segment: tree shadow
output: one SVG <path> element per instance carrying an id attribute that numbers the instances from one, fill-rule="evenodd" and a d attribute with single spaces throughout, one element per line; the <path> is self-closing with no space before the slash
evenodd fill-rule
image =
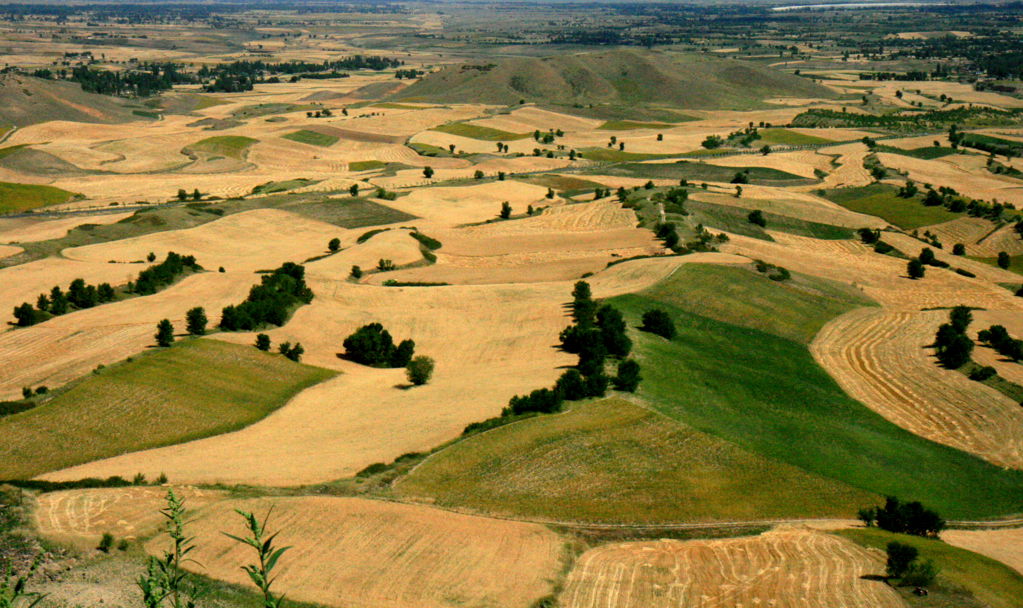
<path id="1" fill-rule="evenodd" d="M 888 583 L 888 578 L 882 575 L 874 574 L 866 574 L 861 576 L 860 575 L 860 579 Z"/>

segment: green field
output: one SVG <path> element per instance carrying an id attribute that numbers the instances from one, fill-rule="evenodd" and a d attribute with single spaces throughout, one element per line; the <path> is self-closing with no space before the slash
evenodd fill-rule
<path id="1" fill-rule="evenodd" d="M 669 129 L 678 126 L 673 124 L 658 123 L 652 122 L 640 122 L 628 120 L 611 120 L 606 122 L 597 129 L 602 130 L 616 130 L 657 129 Z"/>
<path id="2" fill-rule="evenodd" d="M 214 136 L 199 141 L 186 147 L 183 151 L 187 153 L 200 153 L 211 156 L 222 156 L 231 158 L 242 159 L 249 148 L 259 140 L 243 136 Z"/>
<path id="3" fill-rule="evenodd" d="M 19 144 L 1 148 L 0 149 L 0 159 L 4 158 L 13 154 L 27 147 L 31 144 Z"/>
<path id="4" fill-rule="evenodd" d="M 810 135 L 782 128 L 767 128 L 758 130 L 759 136 L 758 143 L 773 145 L 779 144 L 786 145 L 808 145 L 833 143 L 834 140 L 824 138 Z"/>
<path id="5" fill-rule="evenodd" d="M 398 495 L 408 498 L 428 498 L 443 506 L 469 508 L 480 512 L 592 522 L 649 523 L 841 515 L 855 513 L 854 505 L 872 503 L 872 495 L 746 451 L 716 437 L 692 429 L 620 398 L 588 403 L 577 403 L 568 412 L 555 416 L 531 418 L 467 438 L 435 454 L 394 486 Z"/>
<path id="6" fill-rule="evenodd" d="M 1016 255 L 1014 256 L 1010 256 L 1010 264 L 1007 270 L 1019 274 L 1023 275 L 1023 255 Z M 981 262 L 988 265 L 997 267 L 997 257 L 986 257 L 966 256 L 970 259 Z"/>
<path id="7" fill-rule="evenodd" d="M 428 157 L 449 157 L 453 156 L 448 149 L 429 144 L 413 142 L 406 145 L 418 154 L 418 155 Z"/>
<path id="8" fill-rule="evenodd" d="M 955 154 L 958 152 L 950 147 L 928 146 L 911 149 L 905 149 L 892 146 L 887 146 L 881 145 L 876 148 L 876 151 L 897 154 L 925 160 L 931 160 Z"/>
<path id="9" fill-rule="evenodd" d="M 41 207 L 63 203 L 73 198 L 75 194 L 59 188 L 44 185 L 22 184 L 6 182 L 0 182 L 0 214 L 26 211 Z"/>
<path id="10" fill-rule="evenodd" d="M 244 106 L 231 112 L 232 116 L 241 119 L 258 117 L 276 114 L 280 114 L 301 111 L 318 110 L 319 106 L 308 104 L 276 103 L 267 103 Z"/>
<path id="11" fill-rule="evenodd" d="M 791 185 L 812 184 L 816 181 L 775 169 L 760 167 L 725 167 L 702 162 L 686 161 L 679 161 L 671 163 L 625 163 L 610 167 L 601 167 L 593 168 L 588 172 L 645 179 L 686 179 L 691 181 L 730 182 L 737 173 L 747 171 L 750 183 Z M 627 154 L 616 150 L 607 150 L 608 153 Z M 592 160 L 596 160 L 587 152 L 585 158 Z M 651 158 L 658 158 L 658 155 L 646 155 Z M 643 160 L 638 158 L 618 160 Z"/>
<path id="12" fill-rule="evenodd" d="M 886 532 L 875 528 L 841 530 L 834 533 L 866 547 L 884 550 L 888 542 L 896 541 L 917 547 L 920 559 L 933 561 L 940 569 L 937 584 L 930 588 L 930 600 L 934 603 L 922 603 L 921 606 L 950 607 L 954 606 L 973 607 L 979 601 L 989 608 L 1018 608 L 1023 597 L 1023 575 L 1002 563 L 970 551 L 949 545 L 939 540 Z M 910 589 L 903 588 L 904 597 L 910 598 Z M 884 575 L 883 571 L 874 574 Z"/>
<path id="13" fill-rule="evenodd" d="M 207 339 L 182 340 L 170 349 L 156 349 L 87 377 L 47 403 L 33 409 L 0 419 L 0 479 L 28 478 L 47 472 L 132 451 L 174 444 L 236 430 L 255 422 L 283 405 L 301 390 L 332 377 L 335 372 L 289 361 L 283 357 L 264 353 L 254 348 Z"/>
<path id="14" fill-rule="evenodd" d="M 371 106 L 386 109 L 401 109 L 416 110 L 425 109 L 425 106 L 417 106 L 413 105 L 389 102 L 382 103 L 376 103 Z"/>
<path id="15" fill-rule="evenodd" d="M 592 192 L 598 187 L 602 188 L 604 186 L 599 183 L 569 175 L 547 174 L 540 174 L 524 177 L 517 180 L 550 188 L 567 196 L 572 196 L 587 192 Z"/>
<path id="16" fill-rule="evenodd" d="M 693 220 L 706 226 L 717 228 L 736 234 L 771 240 L 765 229 L 748 221 L 749 209 L 745 208 L 691 200 L 686 203 L 686 209 L 691 212 Z M 855 234 L 852 229 L 809 221 L 763 211 L 767 230 L 779 231 L 813 238 L 834 240 L 854 238 Z"/>
<path id="17" fill-rule="evenodd" d="M 579 151 L 581 156 L 588 160 L 599 162 L 619 162 L 636 161 L 653 160 L 678 156 L 674 154 L 665 154 L 635 153 L 627 151 L 621 151 L 616 148 L 594 148 L 584 148 Z"/>
<path id="18" fill-rule="evenodd" d="M 451 123 L 434 127 L 430 130 L 468 138 L 486 141 L 508 141 L 524 139 L 529 137 L 533 134 L 519 134 L 477 125 L 465 123 Z"/>
<path id="19" fill-rule="evenodd" d="M 922 501 L 949 518 L 991 517 L 1023 511 L 1023 472 L 1000 469 L 976 457 L 921 438 L 893 424 L 851 398 L 818 366 L 803 343 L 786 336 L 808 336 L 833 313 L 856 304 L 852 299 L 843 302 L 832 296 L 830 305 L 810 291 L 779 290 L 759 277 L 749 276 L 745 284 L 688 293 L 696 269 L 678 273 L 645 292 L 612 298 L 609 302 L 621 309 L 630 325 L 637 325 L 644 311 L 658 306 L 675 318 L 680 334 L 670 342 L 647 333 L 633 332 L 634 350 L 644 370 L 639 394 L 662 413 L 756 453 L 871 492 Z M 733 322 L 726 322 L 689 311 L 698 308 Z M 805 319 L 789 311 L 802 309 L 815 318 Z M 757 303 L 756 311 L 745 314 L 751 300 Z M 730 283 L 744 282 L 738 275 Z"/>
<path id="20" fill-rule="evenodd" d="M 361 171 L 381 169 L 385 167 L 386 163 L 376 160 L 367 160 L 363 161 L 354 161 L 349 163 L 348 168 L 351 171 Z"/>
<path id="21" fill-rule="evenodd" d="M 317 184 L 323 180 L 316 180 L 304 178 L 297 178 L 289 180 L 273 181 L 258 185 L 253 188 L 252 194 L 263 195 L 285 192 L 296 189 Z"/>
<path id="22" fill-rule="evenodd" d="M 282 138 L 301 143 L 323 147 L 328 147 L 340 140 L 338 136 L 326 134 L 315 131 L 303 129 L 283 135 Z"/>
<path id="23" fill-rule="evenodd" d="M 956 219 L 963 216 L 951 212 L 941 206 L 924 206 L 919 198 L 908 199 L 897 197 L 897 189 L 891 185 L 878 183 L 863 187 L 847 188 L 825 191 L 824 197 L 852 211 L 879 217 L 900 228 L 910 230 Z"/>

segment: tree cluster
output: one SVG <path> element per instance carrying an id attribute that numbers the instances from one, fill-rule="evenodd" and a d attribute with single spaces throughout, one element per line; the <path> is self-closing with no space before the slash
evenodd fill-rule
<path id="1" fill-rule="evenodd" d="M 923 587 L 931 584 L 937 576 L 938 569 L 931 560 L 922 561 L 918 560 L 919 552 L 916 547 L 896 541 L 890 541 L 886 547 L 887 558 L 886 563 L 886 577 L 900 579 L 901 585 Z"/>
<path id="2" fill-rule="evenodd" d="M 304 281 L 304 266 L 288 262 L 277 269 L 261 277 L 261 283 L 252 287 L 246 300 L 236 306 L 228 306 L 223 309 L 219 327 L 226 331 L 251 330 L 267 325 L 283 326 L 294 307 L 311 302 L 314 295 Z"/>
<path id="3" fill-rule="evenodd" d="M 990 346 L 1003 356 L 1017 362 L 1023 359 L 1023 340 L 1013 339 L 1003 325 L 992 325 L 988 329 L 982 330 L 978 333 L 978 338 L 981 342 Z"/>
<path id="4" fill-rule="evenodd" d="M 380 323 L 374 322 L 361 327 L 342 341 L 346 357 L 351 360 L 364 365 L 383 368 L 395 368 L 406 367 L 411 361 L 414 355 L 415 345 L 414 341 L 407 338 L 396 345 L 391 335 Z"/>
<path id="5" fill-rule="evenodd" d="M 967 363 L 970 359 L 974 345 L 973 341 L 966 333 L 972 320 L 972 314 L 969 308 L 965 306 L 957 306 L 951 310 L 949 322 L 941 325 L 937 331 L 934 344 L 938 359 L 946 368 L 957 369 Z"/>
<path id="6" fill-rule="evenodd" d="M 925 507 L 917 501 L 903 503 L 898 497 L 888 496 L 883 507 L 876 506 L 860 509 L 859 518 L 869 527 L 876 526 L 881 529 L 891 532 L 927 537 L 937 537 L 946 526 L 946 522 L 934 511 Z"/>
<path id="7" fill-rule="evenodd" d="M 169 252 L 163 262 L 152 266 L 140 272 L 135 281 L 128 284 L 128 291 L 141 295 L 150 295 L 171 284 L 182 274 L 187 271 L 200 271 L 202 267 L 198 265 L 194 256 L 190 255 L 183 256 L 174 252 Z"/>
<path id="8" fill-rule="evenodd" d="M 17 325 L 23 327 L 30 326 L 55 316 L 59 316 L 75 310 L 91 308 L 97 305 L 113 301 L 116 297 L 116 293 L 113 287 L 108 283 L 103 283 L 97 286 L 88 284 L 81 278 L 77 278 L 70 283 L 65 293 L 59 286 L 54 286 L 49 293 L 43 293 L 38 296 L 35 307 L 28 301 L 14 308 L 14 315 Z"/>

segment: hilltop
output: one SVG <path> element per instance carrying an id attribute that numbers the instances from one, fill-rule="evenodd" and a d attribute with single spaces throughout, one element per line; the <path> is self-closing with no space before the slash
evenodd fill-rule
<path id="1" fill-rule="evenodd" d="M 631 50 L 616 50 L 539 58 L 524 57 L 450 66 L 425 77 L 420 81 L 395 94 L 391 98 L 442 103 L 471 103 L 514 104 L 520 101 L 559 104 L 644 104 L 696 109 L 743 109 L 756 106 L 763 98 L 784 96 L 801 97 L 832 97 L 829 90 L 806 79 L 745 62 L 695 54 L 676 54 Z"/>
<path id="2" fill-rule="evenodd" d="M 53 120 L 62 120 L 93 123 L 115 123 L 141 119 L 115 98 L 83 91 L 77 83 L 42 79 L 16 74 L 0 75 L 0 124 L 23 126 Z"/>

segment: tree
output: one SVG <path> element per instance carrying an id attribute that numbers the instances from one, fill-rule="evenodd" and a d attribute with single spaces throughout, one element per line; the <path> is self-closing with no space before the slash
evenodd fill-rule
<path id="1" fill-rule="evenodd" d="M 434 362 L 432 358 L 425 356 L 416 356 L 406 366 L 406 376 L 409 382 L 416 386 L 420 386 L 427 383 L 432 375 L 434 368 Z"/>
<path id="2" fill-rule="evenodd" d="M 929 248 L 925 247 L 921 251 L 920 255 L 918 257 L 919 261 L 923 264 L 928 265 L 932 265 L 936 259 L 933 251 Z"/>
<path id="3" fill-rule="evenodd" d="M 725 141 L 719 136 L 715 135 L 710 135 L 704 139 L 701 145 L 707 149 L 715 149 L 721 147 Z"/>
<path id="4" fill-rule="evenodd" d="M 412 359 L 415 349 L 415 344 L 413 340 L 409 339 L 405 339 L 398 344 L 390 358 L 390 367 L 395 368 L 406 367 Z"/>
<path id="5" fill-rule="evenodd" d="M 287 358 L 292 361 L 299 362 L 301 358 L 305 351 L 300 342 L 296 342 L 294 345 L 287 349 L 287 352 L 281 353 Z"/>
<path id="6" fill-rule="evenodd" d="M 255 345 L 257 349 L 266 352 L 270 350 L 271 346 L 271 339 L 267 334 L 263 333 L 259 333 L 256 337 Z"/>
<path id="7" fill-rule="evenodd" d="M 590 286 L 586 281 L 577 281 L 573 288 L 572 316 L 575 323 L 585 329 L 592 327 L 594 320 L 594 314 L 596 310 L 596 305 L 593 301 Z"/>
<path id="8" fill-rule="evenodd" d="M 548 190 L 546 194 L 546 198 L 548 199 L 552 199 L 555 197 L 555 193 L 552 188 L 548 188 Z"/>
<path id="9" fill-rule="evenodd" d="M 151 263 L 155 261 L 156 260 L 156 256 L 154 252 L 149 252 L 146 258 L 147 261 Z"/>
<path id="10" fill-rule="evenodd" d="M 620 311 L 609 305 L 602 305 L 596 311 L 596 323 L 601 332 L 604 347 L 609 355 L 622 358 L 629 354 L 632 344 L 626 332 L 626 324 Z"/>
<path id="11" fill-rule="evenodd" d="M 886 568 L 886 576 L 890 578 L 900 578 L 909 569 L 910 565 L 918 556 L 919 552 L 914 546 L 894 541 L 890 541 L 886 548 L 887 555 Z"/>
<path id="12" fill-rule="evenodd" d="M 202 196 L 202 195 L 198 188 L 195 188 L 192 194 L 192 200 L 197 201 L 201 200 Z"/>
<path id="13" fill-rule="evenodd" d="M 512 209 L 508 201 L 502 203 L 500 212 L 499 213 L 499 219 L 509 219 L 512 213 Z"/>
<path id="14" fill-rule="evenodd" d="M 478 180 L 482 179 L 484 178 L 484 174 L 482 170 L 476 170 L 474 173 L 474 178 Z"/>
<path id="15" fill-rule="evenodd" d="M 971 310 L 968 306 L 960 305 L 953 308 L 950 312 L 950 324 L 955 331 L 961 333 L 965 333 L 973 319 Z"/>
<path id="16" fill-rule="evenodd" d="M 168 319 L 162 319 L 157 325 L 157 332 L 154 337 L 159 347 L 168 347 L 174 342 L 174 327 Z"/>
<path id="17" fill-rule="evenodd" d="M 964 256 L 966 252 L 964 244 L 960 243 L 956 243 L 958 244 L 953 245 L 952 254 L 958 256 Z"/>
<path id="18" fill-rule="evenodd" d="M 924 561 L 913 561 L 903 573 L 901 577 L 901 584 L 906 586 L 919 587 L 925 587 L 931 585 L 937 577 L 939 570 L 932 560 L 926 560 Z"/>
<path id="19" fill-rule="evenodd" d="M 186 316 L 187 330 L 190 335 L 200 336 L 205 334 L 208 320 L 203 307 L 196 307 L 187 311 Z"/>
<path id="20" fill-rule="evenodd" d="M 504 181 L 506 176 L 505 172 L 501 171 L 499 171 L 497 177 L 498 181 Z"/>
<path id="21" fill-rule="evenodd" d="M 578 369 L 570 369 L 565 371 L 555 384 L 554 391 L 560 395 L 562 399 L 566 400 L 573 401 L 585 398 L 586 394 L 585 380 Z"/>
<path id="22" fill-rule="evenodd" d="M 188 196 L 187 191 L 183 189 L 179 189 L 177 193 L 177 197 L 179 201 L 183 201 L 187 200 Z"/>
<path id="23" fill-rule="evenodd" d="M 1004 269 L 1008 269 L 1011 264 L 1011 258 L 1007 252 L 1003 251 L 998 253 L 997 264 L 1000 268 Z"/>
<path id="24" fill-rule="evenodd" d="M 430 166 L 426 166 L 423 170 L 423 174 L 426 179 L 431 179 L 434 174 L 434 170 Z"/>
<path id="25" fill-rule="evenodd" d="M 939 348 L 937 356 L 942 365 L 950 369 L 957 369 L 969 362 L 974 346 L 973 342 L 968 336 L 958 333 L 949 339 L 948 344 L 943 348 Z"/>
<path id="26" fill-rule="evenodd" d="M 328 250 L 333 253 L 334 253 L 340 250 L 340 239 L 335 237 L 328 242 Z"/>
<path id="27" fill-rule="evenodd" d="M 363 272 L 359 265 L 353 265 L 350 271 L 350 276 L 355 279 L 359 279 L 363 276 Z"/>
<path id="28" fill-rule="evenodd" d="M 349 188 L 349 192 L 351 197 L 357 197 L 359 193 L 359 186 L 357 183 L 353 183 Z"/>
<path id="29" fill-rule="evenodd" d="M 748 214 L 747 219 L 750 223 L 757 225 L 761 227 L 766 227 L 766 220 L 763 215 L 762 211 L 758 210 L 753 210 Z"/>
<path id="30" fill-rule="evenodd" d="M 674 338 L 676 334 L 676 328 L 670 316 L 665 311 L 658 309 L 653 309 L 645 312 L 642 316 L 642 324 L 640 328 L 643 331 L 650 332 L 670 340 Z"/>
<path id="31" fill-rule="evenodd" d="M 910 278 L 915 280 L 925 277 L 925 268 L 922 262 L 918 259 L 914 258 L 909 261 L 907 265 L 907 273 Z"/>
<path id="32" fill-rule="evenodd" d="M 640 371 L 640 365 L 635 361 L 631 359 L 626 359 L 619 364 L 617 374 L 613 380 L 613 385 L 616 390 L 628 392 L 635 392 L 641 380 Z"/>
<path id="33" fill-rule="evenodd" d="M 36 311 L 30 303 L 26 302 L 21 305 L 14 308 L 13 313 L 19 327 L 25 327 L 33 325 L 37 322 L 37 315 Z"/>

